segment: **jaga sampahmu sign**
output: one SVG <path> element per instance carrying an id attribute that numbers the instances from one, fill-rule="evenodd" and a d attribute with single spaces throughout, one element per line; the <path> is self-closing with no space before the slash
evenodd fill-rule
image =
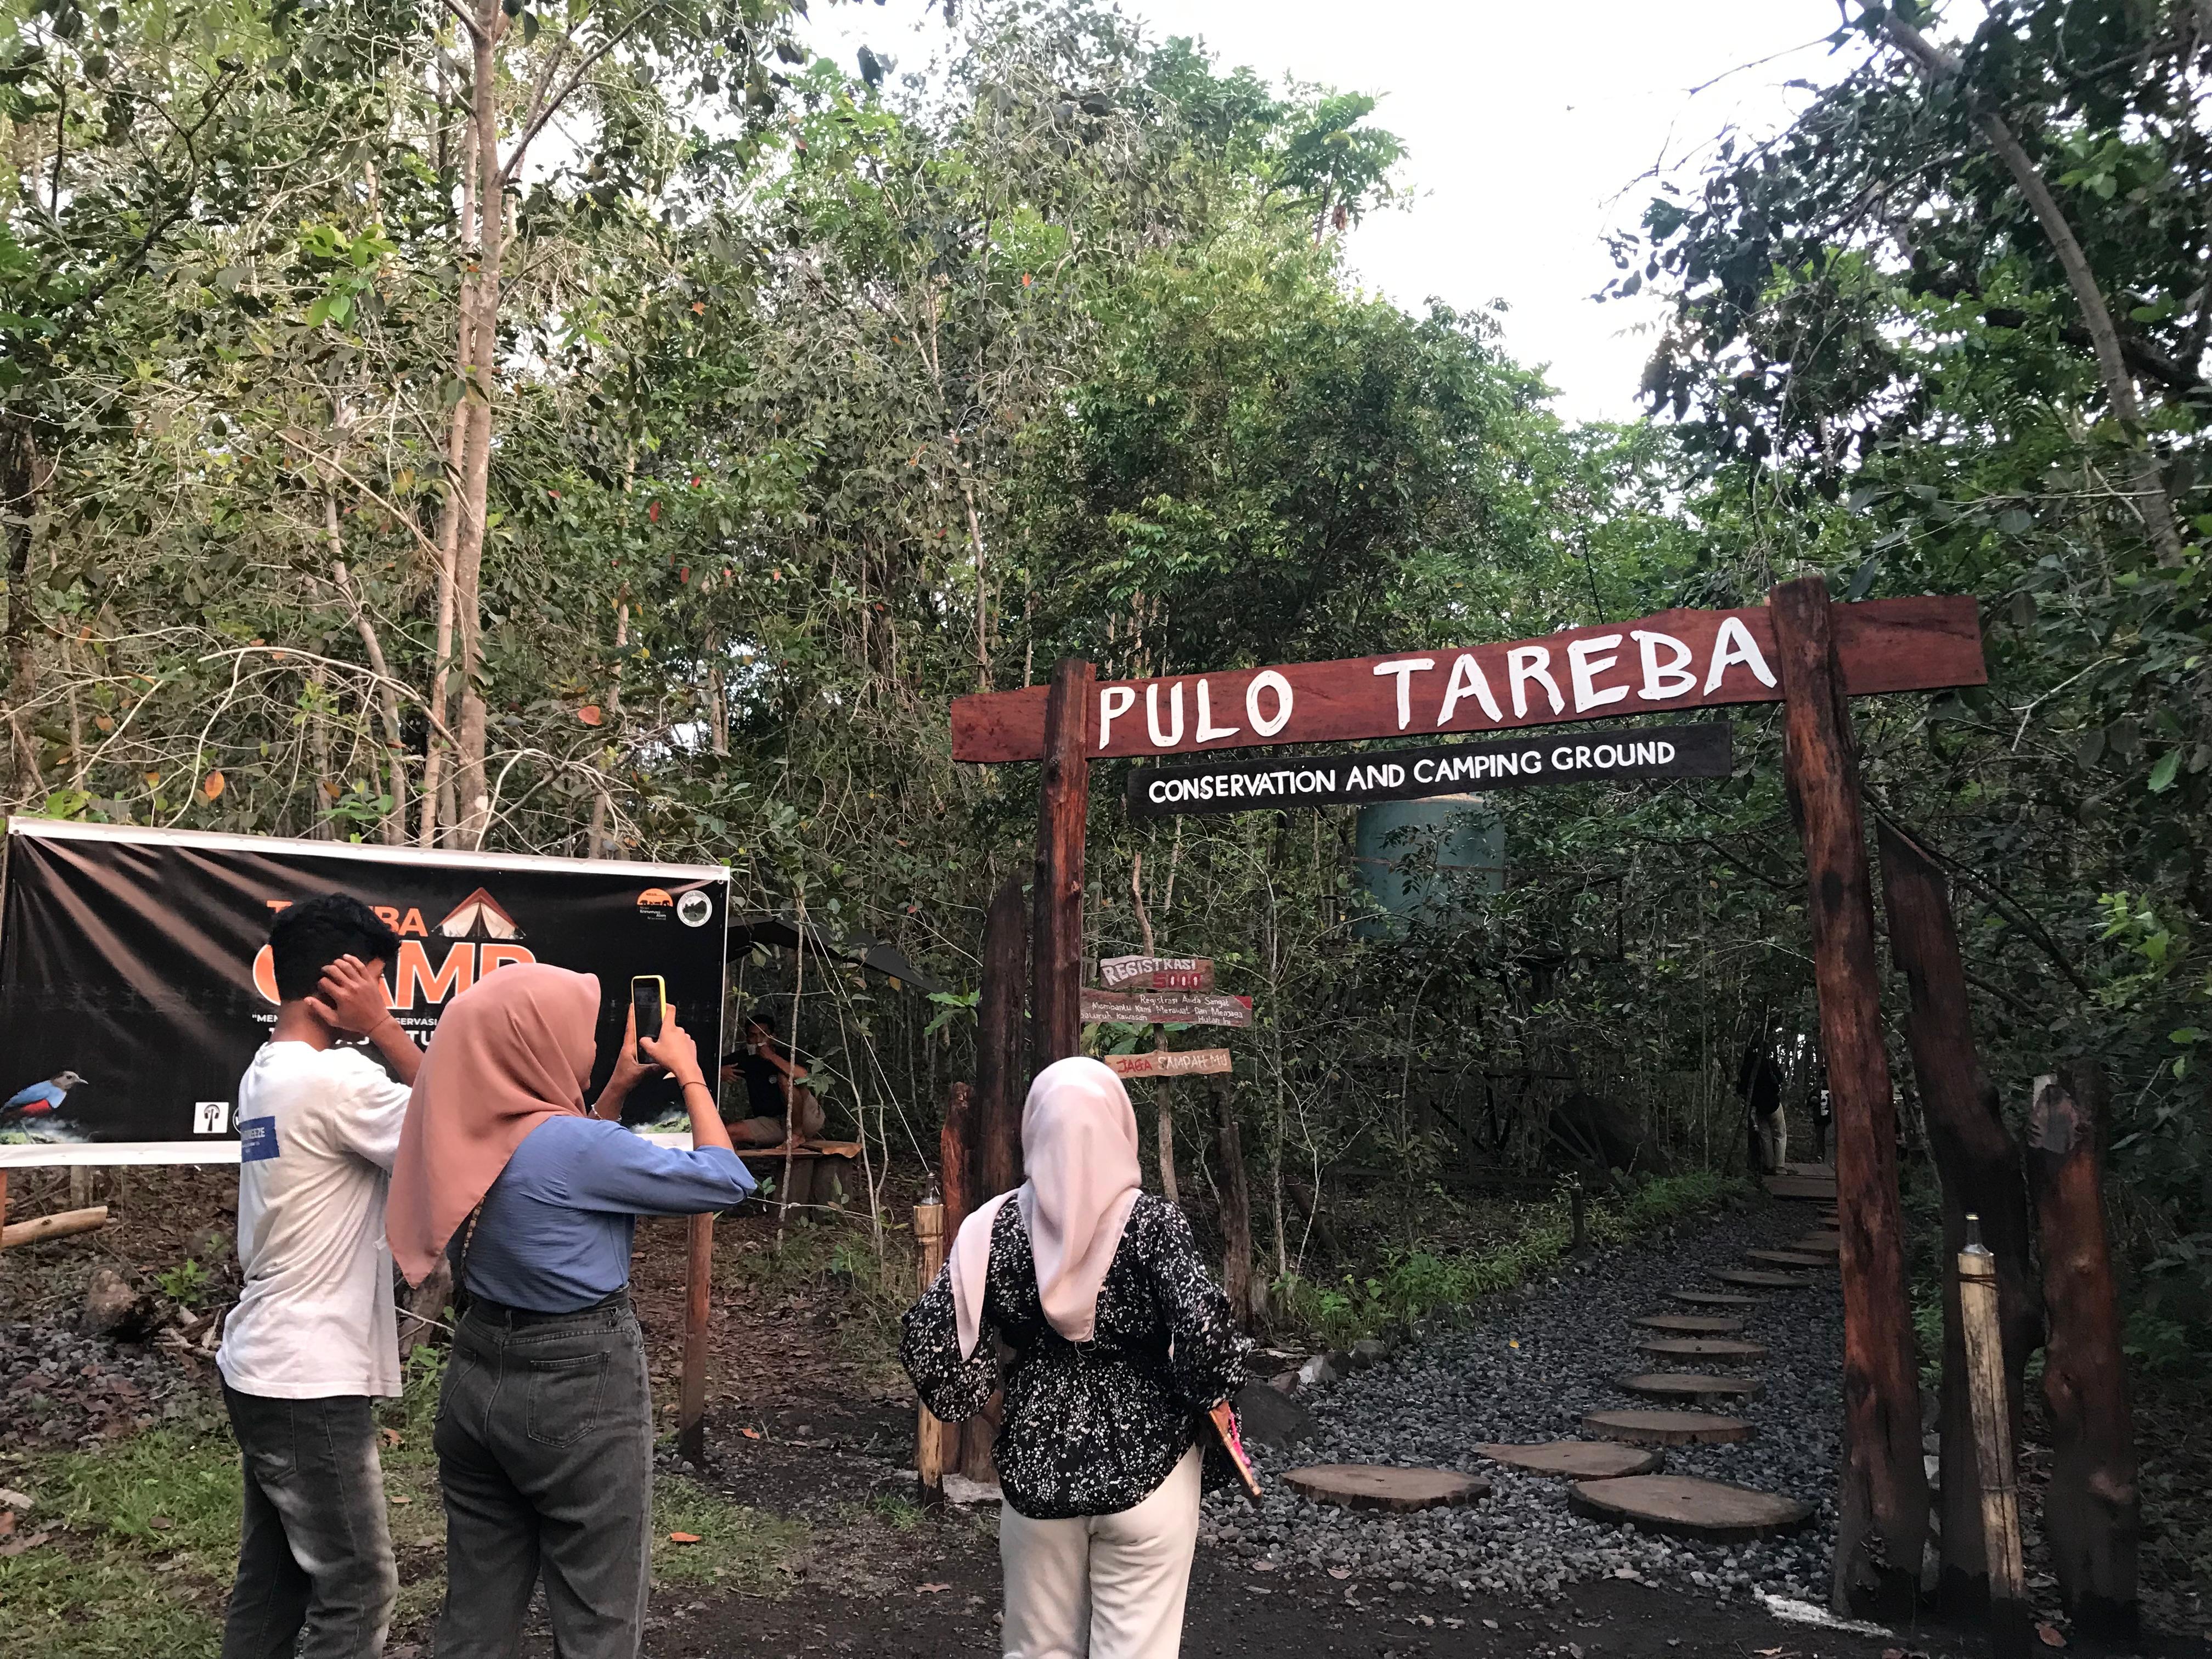
<path id="1" fill-rule="evenodd" d="M 1127 804 L 1134 817 L 1218 813 L 1421 798 L 1510 787 L 1647 778 L 1727 776 L 1733 763 L 1730 729 L 1725 723 L 1711 723 L 1324 756 L 1277 756 L 1258 760 L 1220 757 L 1200 762 L 1131 769 Z"/>
<path id="2" fill-rule="evenodd" d="M 505 964 L 536 960 L 597 974 L 601 986 L 597 1086 L 611 1066 L 635 974 L 663 975 L 672 1002 L 705 1052 L 719 1052 L 728 872 L 721 868 L 544 859 L 14 819 L 7 823 L 6 896 L 0 918 L 0 1052 L 15 1073 L 0 1078 L 0 1100 L 46 1079 L 64 1097 L 35 1112 L 0 1109 L 0 1164 L 234 1161 L 239 1152 L 232 1104 L 239 1077 L 274 1020 L 277 993 L 265 940 L 271 917 L 282 906 L 334 890 L 351 893 L 379 912 L 401 939 L 385 978 L 394 1017 L 425 1041 L 451 997 Z M 673 1103 L 673 1091 L 661 1084 L 641 1091 L 627 1118 L 647 1121 Z"/>
<path id="3" fill-rule="evenodd" d="M 1084 714 L 1086 757 L 1092 759 L 1486 730 L 1782 700 L 1773 622 L 1765 606 L 1726 611 L 1672 611 L 1631 622 L 1571 629 L 1546 638 L 1378 657 L 1094 684 Z M 1942 597 L 1875 600 L 1832 606 L 1838 660 L 1850 696 L 1986 684 L 1974 599 Z M 1043 756 L 1047 686 L 957 698 L 951 707 L 955 759 L 986 763 L 1035 760 Z"/>

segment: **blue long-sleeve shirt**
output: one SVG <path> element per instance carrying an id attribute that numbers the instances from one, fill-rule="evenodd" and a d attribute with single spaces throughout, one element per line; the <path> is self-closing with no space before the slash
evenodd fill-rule
<path id="1" fill-rule="evenodd" d="M 754 1191 L 757 1183 L 735 1153 L 721 1147 L 685 1151 L 658 1146 L 608 1120 L 566 1115 L 544 1120 L 520 1144 L 492 1187 L 466 1245 L 466 1283 L 471 1292 L 513 1307 L 544 1313 L 570 1312 L 604 1299 L 629 1283 L 635 1218 L 638 1216 L 690 1214 L 732 1207 Z"/>

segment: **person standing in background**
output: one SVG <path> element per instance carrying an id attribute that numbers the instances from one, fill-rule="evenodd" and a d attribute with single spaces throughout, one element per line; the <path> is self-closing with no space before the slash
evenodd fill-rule
<path id="1" fill-rule="evenodd" d="M 639 1654 L 649 1583 L 653 1410 L 641 1335 L 627 1293 L 635 1217 L 721 1211 L 742 1201 L 756 1185 L 732 1149 L 691 1040 L 670 1010 L 659 1038 L 637 1042 L 634 1012 L 610 1079 L 592 1111 L 585 1108 L 600 998 L 597 978 L 539 963 L 504 966 L 454 999 L 443 1016 L 417 1079 L 395 1166 L 388 1224 L 394 1259 L 416 1284 L 451 1249 L 459 1314 L 434 1435 L 447 1522 L 447 1589 L 434 1639 L 437 1659 L 514 1659 L 532 1591 L 543 1579 L 555 1650 L 563 1659 L 633 1659 Z M 691 1121 L 692 1151 L 659 1147 L 619 1125 L 622 1105 L 636 1082 L 662 1068 L 678 1079 Z"/>
<path id="2" fill-rule="evenodd" d="M 222 1631 L 222 1659 L 371 1659 L 383 1649 L 398 1588 L 371 1401 L 400 1393 L 391 1263 L 384 1243 L 387 1182 L 422 1053 L 391 1015 L 381 972 L 399 946 L 394 932 L 355 897 L 336 893 L 289 905 L 275 917 L 269 940 L 280 1000 L 275 1027 L 239 1082 L 235 1115 L 241 1145 L 237 1247 L 245 1284 L 216 1355 L 227 1409 L 243 1456 L 244 1503 L 239 1564 Z M 356 1036 L 369 1040 L 399 1080 L 359 1051 L 339 1045 Z"/>
<path id="3" fill-rule="evenodd" d="M 1249 1346 L 1177 1205 L 1141 1191 L 1136 1121 L 1121 1080 L 1097 1060 L 1077 1056 L 1049 1065 L 1031 1085 L 1021 1123 L 1026 1183 L 983 1206 L 963 1223 L 944 1271 L 904 1317 L 902 1358 L 925 1406 L 946 1422 L 974 1416 L 1000 1386 L 999 1340 L 1014 1351 L 994 1455 L 1005 1496 L 999 1529 L 1005 1588 L 1003 1652 L 1010 1659 L 1173 1659 L 1179 1651 L 1203 1485 L 1200 1419 L 1241 1385 Z"/>

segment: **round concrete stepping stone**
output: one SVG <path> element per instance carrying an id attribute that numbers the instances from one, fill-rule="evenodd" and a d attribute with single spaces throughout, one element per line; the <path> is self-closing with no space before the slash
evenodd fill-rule
<path id="1" fill-rule="evenodd" d="M 1402 1512 L 1476 1501 L 1488 1494 L 1489 1483 L 1479 1478 L 1438 1468 L 1412 1468 L 1364 1464 L 1333 1464 L 1296 1469 L 1285 1474 L 1285 1480 L 1310 1498 L 1346 1507 Z"/>
<path id="2" fill-rule="evenodd" d="M 1642 1352 L 1664 1360 L 1730 1359 L 1753 1362 L 1766 1358 L 1770 1350 L 1762 1344 L 1720 1337 L 1674 1337 L 1642 1340 L 1638 1346 Z"/>
<path id="3" fill-rule="evenodd" d="M 1658 1472 L 1664 1465 L 1663 1453 L 1655 1450 L 1641 1450 L 1614 1441 L 1569 1440 L 1533 1444 L 1488 1443 L 1477 1445 L 1475 1451 L 1492 1461 L 1537 1473 L 1591 1479 L 1605 1479 Z"/>
<path id="4" fill-rule="evenodd" d="M 1760 1305 L 1761 1298 L 1735 1292 L 1717 1291 L 1691 1288 L 1672 1290 L 1668 1293 L 1672 1299 L 1692 1306 L 1712 1307 L 1753 1307 Z"/>
<path id="5" fill-rule="evenodd" d="M 1752 1541 L 1793 1531 L 1812 1518 L 1814 1508 L 1802 1500 L 1730 1484 L 1678 1475 L 1655 1474 L 1577 1482 L 1569 1490 L 1570 1508 L 1591 1518 L 1624 1522 L 1641 1529 L 1717 1542 Z"/>
<path id="6" fill-rule="evenodd" d="M 1748 1420 L 1701 1412 L 1638 1408 L 1593 1412 L 1583 1416 L 1582 1425 L 1584 1432 L 1637 1445 L 1660 1446 L 1696 1443 L 1729 1443 L 1749 1440 L 1757 1430 Z"/>
<path id="7" fill-rule="evenodd" d="M 1832 1257 L 1839 1255 L 1842 1240 L 1839 1234 L 1830 1232 L 1809 1233 L 1784 1247 L 1789 1250 Z"/>
<path id="8" fill-rule="evenodd" d="M 1633 1317 L 1630 1323 L 1644 1328 L 1685 1334 L 1717 1336 L 1739 1333 L 1745 1328 L 1742 1319 L 1722 1316 L 1668 1313 L 1658 1313 Z"/>
<path id="9" fill-rule="evenodd" d="M 1810 1288 L 1813 1281 L 1796 1275 L 1759 1269 L 1711 1269 L 1708 1275 L 1719 1282 L 1761 1290 L 1793 1290 Z"/>
<path id="10" fill-rule="evenodd" d="M 1829 1201 L 1832 1203 L 1839 1194 L 1835 1180 L 1810 1177 L 1778 1176 L 1766 1178 L 1765 1185 L 1771 1194 L 1778 1199 Z"/>
<path id="11" fill-rule="evenodd" d="M 1746 1259 L 1765 1266 L 1784 1268 L 1812 1268 L 1825 1267 L 1833 1265 L 1826 1256 L 1791 1249 L 1752 1249 L 1746 1252 Z"/>
<path id="12" fill-rule="evenodd" d="M 1626 1391 L 1653 1398 L 1688 1399 L 1755 1398 L 1764 1392 L 1764 1382 L 1753 1377 L 1701 1372 L 1649 1372 L 1625 1375 L 1613 1378 L 1615 1386 Z"/>

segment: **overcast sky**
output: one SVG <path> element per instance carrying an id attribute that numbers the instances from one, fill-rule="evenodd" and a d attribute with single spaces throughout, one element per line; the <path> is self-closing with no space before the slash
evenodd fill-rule
<path id="1" fill-rule="evenodd" d="M 1614 274 L 1601 238 L 1609 228 L 1633 225 L 1652 189 L 1645 173 L 1695 159 L 1731 123 L 1761 134 L 1786 123 L 1807 96 L 1789 81 L 1829 82 L 1856 59 L 1832 55 L 1823 41 L 1838 21 L 1835 0 L 1577 0 L 1560 7 L 1487 0 L 1121 0 L 1159 35 L 1197 35 L 1228 65 L 1379 96 L 1377 119 L 1407 143 L 1403 200 L 1352 232 L 1348 252 L 1360 279 L 1401 305 L 1418 308 L 1432 295 L 1461 309 L 1504 301 L 1507 344 L 1523 362 L 1547 365 L 1564 412 L 1580 418 L 1630 418 L 1657 311 L 1648 303 L 1595 305 L 1588 297 Z M 949 40 L 939 10 L 920 0 L 817 7 L 813 40 L 850 69 L 861 43 L 918 70 Z"/>

